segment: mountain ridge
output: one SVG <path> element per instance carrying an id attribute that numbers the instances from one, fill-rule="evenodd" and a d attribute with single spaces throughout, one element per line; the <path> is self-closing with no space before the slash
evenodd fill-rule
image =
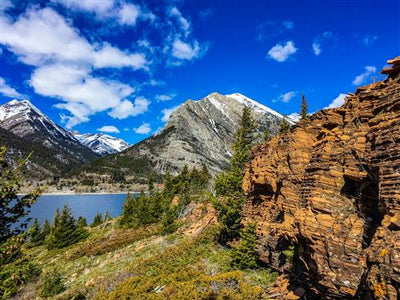
<path id="1" fill-rule="evenodd" d="M 75 174 L 82 172 L 105 174 L 111 171 L 120 172 L 123 176 L 134 175 L 146 176 L 150 172 L 164 175 L 167 170 L 173 173 L 178 173 L 186 164 L 190 167 L 198 167 L 204 164 L 209 168 L 211 174 L 214 175 L 229 167 L 229 160 L 232 154 L 231 146 L 234 141 L 234 134 L 238 128 L 243 108 L 246 105 L 252 108 L 253 116 L 258 127 L 258 135 L 265 130 L 269 130 L 271 134 L 276 134 L 279 130 L 280 122 L 285 116 L 239 93 L 224 95 L 214 92 L 199 100 L 193 100 L 189 99 L 179 106 L 169 117 L 163 129 L 156 134 L 116 154 L 111 155 L 92 162 L 76 171 Z M 287 120 L 293 125 L 293 120 Z"/>

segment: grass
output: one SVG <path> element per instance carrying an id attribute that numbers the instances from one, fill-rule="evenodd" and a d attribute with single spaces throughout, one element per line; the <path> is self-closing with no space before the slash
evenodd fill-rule
<path id="1" fill-rule="evenodd" d="M 43 246 L 24 249 L 27 256 L 43 269 L 43 276 L 55 270 L 62 276 L 66 290 L 52 299 L 79 299 L 82 295 L 89 299 L 209 299 L 265 299 L 264 291 L 268 284 L 275 279 L 276 275 L 265 269 L 239 271 L 231 268 L 231 251 L 217 243 L 217 237 L 219 230 L 218 226 L 209 226 L 198 236 L 191 237 L 181 233 L 175 233 L 168 235 L 159 235 L 161 229 L 159 225 L 155 225 L 130 229 L 119 229 L 116 219 L 91 229 L 89 239 L 63 249 L 49 251 Z M 24 298 L 35 298 L 42 287 L 42 280 L 25 285 L 20 294 Z"/>

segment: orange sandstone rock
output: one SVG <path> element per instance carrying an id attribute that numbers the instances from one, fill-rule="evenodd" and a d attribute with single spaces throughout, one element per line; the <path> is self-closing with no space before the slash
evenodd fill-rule
<path id="1" fill-rule="evenodd" d="M 244 223 L 253 222 L 257 224 L 258 245 L 257 250 L 260 259 L 277 270 L 290 274 L 294 285 L 302 286 L 308 295 L 329 298 L 354 297 L 365 299 L 372 298 L 393 299 L 400 298 L 400 96 L 400 57 L 391 61 L 395 66 L 383 72 L 390 76 L 384 81 L 358 88 L 355 94 L 349 94 L 343 106 L 336 109 L 323 110 L 300 122 L 287 133 L 276 137 L 270 141 L 254 149 L 244 177 L 243 188 L 247 196 L 247 201 L 244 207 Z M 294 250 L 292 263 L 284 253 Z"/>

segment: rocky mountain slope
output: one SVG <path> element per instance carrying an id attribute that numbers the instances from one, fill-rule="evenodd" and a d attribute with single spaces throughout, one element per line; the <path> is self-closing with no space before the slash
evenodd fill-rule
<path id="1" fill-rule="evenodd" d="M 393 65 L 382 72 L 389 75 L 389 79 L 359 88 L 355 94 L 349 94 L 343 106 L 336 109 L 322 110 L 306 120 L 301 121 L 287 133 L 279 136 L 255 149 L 245 175 L 243 186 L 248 198 L 244 208 L 244 223 L 257 223 L 258 246 L 257 251 L 260 260 L 280 271 L 290 274 L 291 288 L 299 288 L 307 293 L 307 298 L 344 299 L 352 298 L 363 299 L 399 299 L 400 281 L 400 57 L 390 61 Z"/>
<path id="2" fill-rule="evenodd" d="M 146 174 L 151 170 L 157 173 L 165 173 L 167 169 L 174 173 L 182 169 L 184 165 L 199 167 L 203 164 L 207 165 L 211 173 L 215 174 L 227 167 L 232 152 L 231 146 L 234 141 L 234 134 L 237 130 L 243 107 L 248 106 L 253 109 L 253 115 L 261 132 L 267 129 L 273 134 L 277 132 L 283 116 L 267 107 L 240 94 L 222 95 L 218 93 L 213 93 L 198 101 L 188 100 L 172 113 L 165 126 L 161 132 L 129 148 L 122 152 L 96 161 L 90 164 L 83 170 L 103 173 L 108 172 L 112 169 L 119 170 L 125 174 L 132 172 L 139 174 Z"/>
<path id="3" fill-rule="evenodd" d="M 82 144 L 101 156 L 103 156 L 123 151 L 130 146 L 128 143 L 121 139 L 105 134 L 101 133 L 91 134 L 92 133 L 80 134 L 72 131 L 73 136 Z"/>
<path id="4" fill-rule="evenodd" d="M 5 144 L 9 149 L 8 158 L 15 163 L 20 153 L 24 155 L 33 151 L 31 169 L 32 172 L 41 178 L 51 175 L 59 175 L 62 171 L 87 162 L 97 157 L 95 153 L 83 145 L 67 131 L 55 123 L 41 112 L 31 103 L 27 100 L 13 100 L 0 106 L 0 126 L 2 134 L 1 144 Z"/>

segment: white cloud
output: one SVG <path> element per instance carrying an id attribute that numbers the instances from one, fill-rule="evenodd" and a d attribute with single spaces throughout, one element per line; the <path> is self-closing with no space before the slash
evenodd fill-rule
<path id="1" fill-rule="evenodd" d="M 277 102 L 280 101 L 286 103 L 287 103 L 298 93 L 294 91 L 290 91 L 286 93 L 279 96 L 279 99 L 274 99 L 273 102 Z"/>
<path id="2" fill-rule="evenodd" d="M 111 67 L 116 68 L 127 67 L 131 67 L 134 69 L 141 69 L 139 68 L 147 69 L 146 65 L 147 63 L 145 56 L 137 53 L 131 54 L 124 52 L 117 48 L 113 47 L 109 44 L 105 43 L 100 51 L 95 52 L 93 56 L 94 56 L 94 66 L 97 68 Z"/>
<path id="3" fill-rule="evenodd" d="M 178 109 L 179 105 L 169 108 L 167 108 L 162 110 L 162 119 L 161 117 L 162 122 L 167 122 L 168 119 L 171 114 L 177 109 Z"/>
<path id="4" fill-rule="evenodd" d="M 283 62 L 287 60 L 290 56 L 296 53 L 298 49 L 294 45 L 293 41 L 287 41 L 285 45 L 279 44 L 277 44 L 268 51 L 268 56 L 273 59 L 279 62 Z"/>
<path id="5" fill-rule="evenodd" d="M 171 8 L 168 13 L 170 17 L 172 17 L 176 18 L 179 23 L 180 27 L 182 31 L 186 37 L 191 33 L 191 26 L 189 21 L 185 18 L 183 16 L 176 6 L 175 6 Z"/>
<path id="6" fill-rule="evenodd" d="M 124 100 L 119 103 L 108 113 L 111 117 L 119 119 L 123 119 L 127 118 L 131 116 L 136 116 L 144 113 L 148 110 L 148 106 L 149 106 L 151 102 L 145 98 L 143 97 L 136 97 L 133 103 L 132 102 L 128 100 Z"/>
<path id="7" fill-rule="evenodd" d="M 119 12 L 118 11 L 119 17 L 119 23 L 125 25 L 135 25 L 138 17 L 140 13 L 140 8 L 137 6 L 133 4 L 125 4 L 127 3 L 123 4 Z"/>
<path id="8" fill-rule="evenodd" d="M 59 3 L 66 7 L 66 8 L 84 12 L 94 13 L 97 18 L 101 21 L 108 21 L 109 19 L 113 19 L 117 21 L 120 25 L 133 26 L 136 24 L 138 18 L 148 19 L 152 19 L 151 13 L 143 13 L 139 6 L 131 3 L 127 3 L 123 1 L 109 0 L 51 0 L 54 2 Z"/>
<path id="9" fill-rule="evenodd" d="M 313 53 L 317 56 L 321 55 L 322 49 L 333 48 L 335 47 L 337 43 L 337 39 L 332 32 L 328 31 L 326 31 L 314 38 L 312 45 Z"/>
<path id="10" fill-rule="evenodd" d="M 149 123 L 142 123 L 139 127 L 135 128 L 134 129 L 135 133 L 140 134 L 147 134 L 151 132 L 151 128 Z"/>
<path id="11" fill-rule="evenodd" d="M 3 28 L 0 38 L 0 44 L 7 46 L 10 50 L 16 54 L 21 61 L 27 64 L 37 66 L 56 61 L 59 62 L 71 62 L 91 65 L 96 68 L 112 67 L 113 68 L 130 67 L 134 69 L 147 69 L 147 62 L 145 56 L 139 53 L 128 53 L 114 47 L 107 43 L 96 45 L 91 45 L 85 38 L 81 37 L 78 31 L 73 27 L 60 15 L 51 8 L 45 8 L 40 10 L 35 10 L 31 9 L 21 16 L 13 23 L 7 18 L 2 18 L 0 24 Z"/>
<path id="12" fill-rule="evenodd" d="M 319 56 L 321 52 L 321 45 L 318 43 L 314 41 L 312 45 L 313 51 L 316 56 Z"/>
<path id="13" fill-rule="evenodd" d="M 0 93 L 5 96 L 7 97 L 21 99 L 26 97 L 20 93 L 15 89 L 6 83 L 5 79 L 1 77 L 0 78 Z"/>
<path id="14" fill-rule="evenodd" d="M 97 129 L 97 131 L 109 133 L 120 133 L 120 131 L 117 127 L 109 125 L 107 125 Z"/>
<path id="15" fill-rule="evenodd" d="M 337 98 L 336 98 L 324 109 L 336 108 L 342 106 L 344 104 L 347 94 L 340 93 Z"/>
<path id="16" fill-rule="evenodd" d="M 360 85 L 366 82 L 369 77 L 373 74 L 376 73 L 376 67 L 374 66 L 366 66 L 364 72 L 357 76 L 356 77 L 353 81 L 353 84 L 356 85 Z"/>
<path id="17" fill-rule="evenodd" d="M 178 94 L 173 93 L 171 94 L 166 94 L 156 95 L 155 97 L 158 102 L 169 101 L 173 99 Z"/>
<path id="18" fill-rule="evenodd" d="M 193 42 L 193 45 L 191 45 L 182 41 L 179 39 L 175 39 L 172 46 L 172 54 L 175 58 L 187 60 L 191 60 L 199 56 L 200 52 L 200 47 L 198 42 L 196 41 Z"/>
<path id="19" fill-rule="evenodd" d="M 82 0 L 76 1 L 72 0 L 52 0 L 53 2 L 57 2 L 63 5 L 68 8 L 72 9 L 76 9 L 83 10 L 89 12 L 94 12 L 100 15 L 102 15 L 108 13 L 113 7 L 116 1 L 112 0 L 103 0 L 99 1 L 87 0 Z"/>
<path id="20" fill-rule="evenodd" d="M 377 36 L 372 35 L 368 35 L 363 38 L 362 39 L 362 44 L 368 47 L 372 45 L 378 38 Z"/>
<path id="21" fill-rule="evenodd" d="M 88 117 L 94 113 L 114 108 L 121 104 L 121 100 L 129 96 L 134 92 L 134 88 L 128 85 L 112 80 L 92 77 L 87 68 L 61 64 L 55 64 L 37 68 L 32 74 L 30 82 L 36 93 L 46 96 L 54 97 L 60 99 L 64 102 L 56 105 L 57 108 L 68 110 L 73 116 L 63 116 L 67 122 L 66 126 L 70 128 L 82 122 L 89 121 Z"/>

